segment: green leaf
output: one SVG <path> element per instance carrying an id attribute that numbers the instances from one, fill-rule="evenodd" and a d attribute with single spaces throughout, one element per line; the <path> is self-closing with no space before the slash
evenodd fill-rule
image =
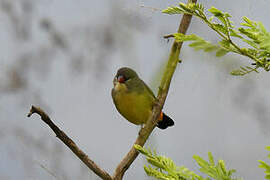
<path id="1" fill-rule="evenodd" d="M 232 70 L 230 73 L 231 75 L 236 76 L 243 76 L 243 74 L 241 70 L 237 69 L 236 70 Z"/>
<path id="2" fill-rule="evenodd" d="M 201 39 L 197 36 L 193 34 L 189 35 L 187 35 L 180 33 L 176 33 L 175 32 L 174 37 L 176 40 L 177 41 L 179 42 L 190 41 L 200 40 Z"/>
<path id="3" fill-rule="evenodd" d="M 213 156 L 211 152 L 208 152 L 208 154 L 209 162 L 211 166 L 215 166 L 215 164 Z"/>
<path id="4" fill-rule="evenodd" d="M 258 47 L 257 43 L 254 42 L 246 39 L 241 39 L 248 44 L 256 49 L 258 49 Z"/>
<path id="5" fill-rule="evenodd" d="M 145 155 L 149 155 L 149 152 L 144 148 L 137 144 L 134 144 L 134 148 L 141 153 Z"/>
<path id="6" fill-rule="evenodd" d="M 259 33 L 254 31 L 254 30 L 242 28 L 240 28 L 238 29 L 241 34 L 245 35 L 251 39 L 256 40 L 258 40 L 259 34 Z"/>
<path id="7" fill-rule="evenodd" d="M 260 37 L 260 41 L 262 41 L 258 44 L 260 45 L 260 49 L 267 50 L 270 54 L 270 34 L 267 34 L 262 37 Z"/>
<path id="8" fill-rule="evenodd" d="M 219 48 L 215 45 L 209 44 L 208 46 L 204 48 L 204 52 L 211 52 Z"/>
<path id="9" fill-rule="evenodd" d="M 225 27 L 228 27 L 228 23 L 225 17 L 223 16 L 218 16 L 217 18 L 220 20 Z M 227 28 L 226 31 L 227 33 Z"/>
<path id="10" fill-rule="evenodd" d="M 230 176 L 237 171 L 234 169 L 228 171 L 228 176 Z"/>
<path id="11" fill-rule="evenodd" d="M 240 35 L 239 34 L 237 31 L 231 28 L 229 29 L 230 33 L 230 36 L 238 37 L 238 38 L 242 39 L 244 38 Z"/>
<path id="12" fill-rule="evenodd" d="M 214 29 L 220 32 L 221 32 L 226 35 L 228 34 L 228 32 L 225 26 L 221 24 L 213 24 Z"/>
<path id="13" fill-rule="evenodd" d="M 171 14 L 169 15 L 176 14 L 180 14 L 184 13 L 183 9 L 180 8 L 175 6 L 170 7 L 166 8 L 168 9 L 162 10 L 162 13 Z"/>
<path id="14" fill-rule="evenodd" d="M 263 34 L 269 34 L 269 31 L 268 33 L 264 26 L 261 22 L 258 22 L 258 25 Z"/>
<path id="15" fill-rule="evenodd" d="M 223 16 L 223 12 L 213 6 L 209 9 L 207 10 L 212 13 L 215 17 L 222 16 Z"/>
<path id="16" fill-rule="evenodd" d="M 152 158 L 147 158 L 147 161 L 151 164 L 159 168 L 164 169 L 165 167 L 166 166 L 159 161 L 156 160 L 158 159 Z"/>
<path id="17" fill-rule="evenodd" d="M 230 45 L 231 45 L 230 41 L 226 40 L 223 40 L 219 42 L 220 46 L 226 50 L 229 50 L 230 49 Z"/>
<path id="18" fill-rule="evenodd" d="M 189 41 L 194 41 L 188 45 L 196 50 L 203 50 L 206 52 L 210 52 L 216 50 L 217 50 L 217 56 L 220 57 L 224 55 L 229 52 L 229 51 L 234 48 L 231 47 L 229 42 L 224 40 L 220 42 L 220 47 L 211 43 L 211 42 L 206 41 L 203 39 L 193 34 L 189 35 L 185 35 L 180 33 L 175 33 L 174 36 L 176 41 L 178 42 Z"/>
<path id="19" fill-rule="evenodd" d="M 262 168 L 267 169 L 265 170 L 270 170 L 270 166 L 268 164 L 261 160 L 258 160 L 260 164 L 259 167 Z"/>
<path id="20" fill-rule="evenodd" d="M 220 167 L 222 171 L 223 175 L 227 175 L 227 172 L 224 161 L 223 160 L 219 160 L 218 163 L 218 164 Z"/>
<path id="21" fill-rule="evenodd" d="M 203 48 L 205 44 L 205 42 L 201 41 L 196 41 L 188 45 L 191 47 L 202 49 L 203 49 Z"/>
<path id="22" fill-rule="evenodd" d="M 224 15 L 227 19 L 228 18 L 232 16 L 228 13 L 226 12 L 225 11 Z"/>
<path id="23" fill-rule="evenodd" d="M 211 16 L 209 19 L 210 22 L 212 22 L 214 18 L 214 16 Z"/>
<path id="24" fill-rule="evenodd" d="M 187 5 L 184 3 L 179 3 L 179 6 L 184 10 L 188 12 L 192 11 L 191 10 L 188 5 Z"/>
<path id="25" fill-rule="evenodd" d="M 255 25 L 253 24 L 257 24 L 255 23 L 248 18 L 244 16 L 242 19 L 246 22 L 247 25 L 248 23 L 249 27 L 253 27 Z"/>
<path id="26" fill-rule="evenodd" d="M 144 165 L 144 169 L 148 176 L 150 176 L 154 177 L 158 179 L 167 180 L 173 180 L 173 178 L 172 178 L 168 175 L 161 172 L 156 169 L 153 169 L 150 165 L 149 167 L 145 166 Z"/>
<path id="27" fill-rule="evenodd" d="M 240 25 L 249 27 L 253 28 L 251 27 L 254 27 L 246 23 L 240 23 Z"/>
<path id="28" fill-rule="evenodd" d="M 270 175 L 266 175 L 265 178 L 266 179 L 270 179 Z"/>
<path id="29" fill-rule="evenodd" d="M 229 51 L 226 50 L 222 48 L 220 48 L 216 53 L 217 58 L 218 57 L 221 57 L 227 54 Z"/>
<path id="30" fill-rule="evenodd" d="M 197 163 L 200 167 L 205 168 L 207 169 L 209 166 L 208 162 L 201 158 L 200 156 L 194 155 L 193 157 Z"/>
<path id="31" fill-rule="evenodd" d="M 240 69 L 234 70 L 231 72 L 231 75 L 238 76 L 242 76 L 252 72 L 255 72 L 260 73 L 257 71 L 257 67 L 253 68 L 248 66 L 242 67 L 244 66 L 240 66 Z"/>

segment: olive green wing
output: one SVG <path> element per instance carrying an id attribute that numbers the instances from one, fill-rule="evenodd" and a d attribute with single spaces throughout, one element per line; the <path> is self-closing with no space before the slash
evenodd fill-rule
<path id="1" fill-rule="evenodd" d="M 145 89 L 150 96 L 155 100 L 156 100 L 156 98 L 153 92 L 143 80 L 140 81 L 143 83 Z"/>
<path id="2" fill-rule="evenodd" d="M 154 93 L 152 91 L 147 85 L 144 81 L 139 78 L 133 78 L 135 79 L 128 80 L 126 83 L 127 86 L 129 91 L 133 92 L 134 91 L 135 91 L 140 94 L 141 93 L 146 93 L 148 96 L 150 100 L 154 102 L 156 99 Z"/>

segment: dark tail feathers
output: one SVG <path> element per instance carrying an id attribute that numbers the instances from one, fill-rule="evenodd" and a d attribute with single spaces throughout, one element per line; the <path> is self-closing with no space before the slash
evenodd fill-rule
<path id="1" fill-rule="evenodd" d="M 173 126 L 174 124 L 174 122 L 170 117 L 163 113 L 163 119 L 162 120 L 158 122 L 157 127 L 161 129 L 165 129 L 170 126 Z"/>

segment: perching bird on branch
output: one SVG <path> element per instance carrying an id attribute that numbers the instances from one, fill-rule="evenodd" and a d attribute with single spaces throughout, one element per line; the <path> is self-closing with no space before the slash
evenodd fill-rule
<path id="1" fill-rule="evenodd" d="M 114 87 L 112 90 L 112 95 L 113 101 L 119 113 L 124 117 L 130 122 L 137 125 L 145 124 L 151 115 L 152 111 L 156 98 L 154 94 L 149 87 L 145 84 L 143 80 L 140 79 L 135 71 L 127 67 L 123 67 L 118 70 L 116 75 L 113 81 Z M 169 117 L 162 112 L 161 112 L 157 126 L 157 127 L 161 129 L 165 129 L 170 126 L 174 126 L 174 121 Z"/>

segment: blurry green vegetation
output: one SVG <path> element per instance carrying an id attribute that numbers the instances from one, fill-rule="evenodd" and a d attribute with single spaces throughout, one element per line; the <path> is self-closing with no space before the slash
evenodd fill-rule
<path id="1" fill-rule="evenodd" d="M 262 68 L 266 71 L 270 71 L 270 34 L 265 28 L 261 22 L 253 21 L 246 17 L 243 17 L 243 22 L 240 28 L 235 28 L 232 21 L 230 20 L 231 16 L 228 12 L 222 12 L 222 11 L 212 6 L 208 11 L 213 15 L 211 17 L 207 17 L 204 6 L 201 4 L 196 4 L 189 1 L 189 3 L 180 3 L 179 6 L 172 6 L 164 10 L 163 9 L 163 13 L 170 14 L 189 14 L 199 18 L 205 23 L 220 36 L 221 40 L 220 40 L 219 44 L 213 44 L 194 34 L 189 35 L 185 35 L 180 33 L 175 33 L 174 37 L 178 42 L 189 41 L 193 41 L 189 46 L 194 48 L 196 50 L 203 50 L 206 52 L 216 51 L 216 56 L 220 57 L 225 55 L 230 52 L 236 53 L 248 57 L 254 61 L 251 66 L 242 66 L 238 69 L 232 71 L 231 75 L 242 76 L 251 72 L 255 72 L 259 73 L 257 69 Z M 245 43 L 248 47 L 242 47 L 233 40 L 233 38 L 240 40 Z"/>
<path id="2" fill-rule="evenodd" d="M 151 176 L 163 180 L 212 180 L 210 179 L 219 180 L 240 180 L 243 178 L 238 178 L 231 176 L 237 171 L 234 169 L 227 170 L 224 160 L 218 160 L 216 164 L 211 152 L 208 153 L 208 161 L 204 160 L 204 159 L 197 155 L 193 156 L 199 167 L 200 173 L 207 175 L 204 177 L 190 170 L 184 166 L 178 166 L 169 158 L 165 156 L 158 155 L 155 150 L 151 150 L 150 148 L 144 148 L 138 145 L 133 145 L 137 150 L 146 157 L 146 159 L 149 164 L 148 166 L 144 165 L 144 169 L 148 176 Z M 259 159 L 259 167 L 265 169 L 265 179 L 270 179 L 270 165 L 263 161 Z M 270 145 L 265 148 L 270 152 Z M 268 157 L 270 160 L 270 153 Z"/>
<path id="3" fill-rule="evenodd" d="M 258 166 L 261 168 L 265 169 L 265 175 L 266 173 L 265 179 L 270 179 L 270 165 L 261 160 L 259 160 L 260 165 Z M 270 146 L 267 146 L 266 148 L 269 152 L 270 150 Z M 268 156 L 269 160 L 270 158 L 270 153 Z"/>
<path id="4" fill-rule="evenodd" d="M 148 176 L 154 177 L 158 179 L 167 180 L 208 180 L 212 179 L 219 180 L 239 180 L 242 178 L 236 178 L 231 176 L 236 172 L 234 169 L 228 170 L 223 160 L 219 160 L 216 164 L 211 153 L 209 151 L 208 156 L 209 160 L 207 161 L 199 156 L 195 155 L 193 157 L 197 163 L 200 168 L 200 172 L 206 175 L 205 177 L 198 174 L 190 170 L 184 166 L 177 166 L 170 158 L 163 156 L 157 155 L 156 151 L 152 151 L 149 147 L 149 149 L 143 148 L 139 145 L 135 145 L 135 148 L 146 157 L 146 159 L 149 164 L 148 166 L 144 166 L 144 169 Z"/>

